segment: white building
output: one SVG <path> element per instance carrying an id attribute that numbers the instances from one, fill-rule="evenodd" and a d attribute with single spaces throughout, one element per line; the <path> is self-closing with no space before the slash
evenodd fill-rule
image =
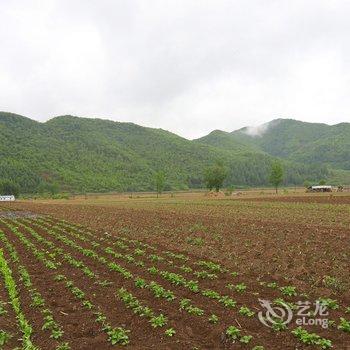
<path id="1" fill-rule="evenodd" d="M 318 186 L 311 186 L 311 191 L 314 192 L 332 192 L 332 186 L 326 185 L 320 185 Z"/>
<path id="2" fill-rule="evenodd" d="M 0 195 L 0 201 L 15 201 L 15 197 L 12 195 Z"/>

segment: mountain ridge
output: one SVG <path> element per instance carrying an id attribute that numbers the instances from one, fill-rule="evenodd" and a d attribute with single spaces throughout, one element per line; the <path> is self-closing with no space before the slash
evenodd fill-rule
<path id="1" fill-rule="evenodd" d="M 62 190 L 99 192 L 106 191 L 123 191 L 150 190 L 154 189 L 154 174 L 160 170 L 165 171 L 167 179 L 166 189 L 171 190 L 203 187 L 203 170 L 218 159 L 222 160 L 228 168 L 228 177 L 225 185 L 256 186 L 267 185 L 269 169 L 276 156 L 269 154 L 258 145 L 236 137 L 227 137 L 227 132 L 215 131 L 211 133 L 214 138 L 211 143 L 206 139 L 189 140 L 166 130 L 140 126 L 133 123 L 119 122 L 98 118 L 85 118 L 67 115 L 54 117 L 45 122 L 40 122 L 12 113 L 0 112 L 0 178 L 11 180 L 19 184 L 23 192 L 36 192 L 42 190 L 48 184 L 57 183 Z M 311 165 L 290 159 L 281 159 L 286 169 L 286 184 L 299 184 L 306 180 L 318 180 L 329 176 L 329 170 L 322 164 Z"/>
<path id="2" fill-rule="evenodd" d="M 233 145 L 238 142 L 250 147 L 254 146 L 259 150 L 276 157 L 280 157 L 292 161 L 304 163 L 311 162 L 321 164 L 327 164 L 333 167 L 345 170 L 350 170 L 350 123 L 340 123 L 332 125 L 321 123 L 312 123 L 304 122 L 293 119 L 283 119 L 279 118 L 262 125 L 268 125 L 261 132 L 251 136 L 248 131 L 249 127 L 242 128 L 231 132 L 221 133 L 219 138 L 223 139 L 220 144 L 218 133 L 214 136 L 210 134 L 199 139 L 196 141 L 206 144 L 227 149 L 227 145 L 231 143 Z"/>

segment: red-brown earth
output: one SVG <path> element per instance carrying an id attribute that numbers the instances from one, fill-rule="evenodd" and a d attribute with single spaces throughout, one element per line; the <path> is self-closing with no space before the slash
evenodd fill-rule
<path id="1" fill-rule="evenodd" d="M 110 280 L 114 284 L 103 287 L 94 283 L 80 270 L 63 261 L 59 269 L 80 288 L 93 303 L 98 305 L 113 325 L 129 329 L 130 348 L 141 349 L 153 348 L 158 349 L 213 349 L 217 348 L 250 349 L 257 345 L 263 345 L 267 349 L 310 349 L 302 344 L 289 332 L 296 326 L 289 324 L 289 330 L 276 332 L 261 324 L 255 315 L 250 318 L 239 314 L 238 310 L 244 304 L 256 313 L 261 309 L 258 298 L 271 300 L 281 297 L 288 301 L 308 300 L 314 301 L 319 297 L 329 297 L 339 302 L 339 309 L 330 312 L 329 318 L 336 321 L 335 327 L 326 330 L 317 325 L 305 328 L 333 341 L 333 349 L 347 349 L 350 344 L 350 335 L 336 328 L 340 317 L 350 318 L 344 311 L 350 306 L 349 284 L 350 224 L 350 207 L 346 201 L 338 204 L 312 203 L 298 203 L 282 199 L 281 201 L 200 200 L 187 201 L 179 200 L 132 200 L 115 203 L 89 204 L 69 202 L 64 203 L 54 202 L 46 203 L 26 202 L 11 204 L 11 209 L 25 210 L 33 213 L 50 214 L 53 218 L 44 218 L 41 227 L 37 226 L 41 219 L 32 218 L 25 224 L 91 269 L 100 280 Z M 70 343 L 72 349 L 109 349 L 108 336 L 101 330 L 91 314 L 64 287 L 64 282 L 53 281 L 54 272 L 48 269 L 34 258 L 3 222 L 0 227 L 15 247 L 21 259 L 31 275 L 33 282 L 43 295 L 65 332 L 63 337 Z M 237 301 L 237 306 L 232 309 L 223 307 L 218 301 L 190 291 L 183 286 L 176 286 L 157 275 L 153 275 L 143 267 L 119 259 L 118 263 L 133 274 L 157 283 L 176 294 L 176 299 L 172 301 L 154 297 L 150 290 L 136 288 L 132 280 L 127 280 L 107 267 L 58 240 L 54 233 L 60 229 L 52 227 L 60 223 L 59 218 L 88 228 L 66 227 L 60 232 L 87 249 L 94 248 L 100 256 L 113 261 L 118 261 L 105 251 L 118 237 L 150 244 L 155 250 L 145 248 L 145 256 L 139 256 L 148 267 L 155 266 L 160 270 L 179 273 L 187 279 L 198 279 L 201 289 L 212 289 Z M 166 251 L 183 254 L 189 257 L 186 266 L 198 271 L 204 269 L 195 264 L 200 260 L 213 261 L 220 264 L 230 272 L 239 272 L 235 278 L 227 272 L 217 273 L 218 279 L 199 279 L 180 268 L 181 259 L 173 266 L 163 261 L 153 262 L 148 258 L 152 254 L 163 256 Z M 168 317 L 168 326 L 154 329 L 146 318 L 136 315 L 117 298 L 116 289 L 124 286 L 153 310 Z M 253 340 L 247 345 L 230 341 L 224 333 L 229 325 L 239 328 L 243 335 L 253 335 Z M 50 343 L 40 332 L 40 318 L 30 315 L 37 334 L 33 339 L 44 349 L 52 349 Z M 204 316 L 189 315 L 185 310 L 179 310 L 179 299 L 190 298 L 191 303 L 204 311 Z M 278 286 L 294 286 L 298 292 L 297 296 L 289 297 L 283 296 L 278 288 L 267 288 L 266 283 L 276 282 Z M 245 292 L 239 293 L 226 287 L 228 283 L 235 284 L 244 283 L 247 288 Z M 45 246 L 35 240 L 23 226 L 19 225 L 19 230 L 39 248 Z M 137 243 L 130 242 L 126 252 L 137 257 Z M 212 314 L 218 315 L 220 321 L 216 324 L 209 324 L 208 317 Z M 24 313 L 32 314 L 24 292 L 20 295 L 25 301 Z M 177 331 L 173 337 L 164 336 L 164 330 L 171 327 Z M 90 233 L 88 242 L 78 239 L 74 234 Z M 102 245 L 96 248 L 91 245 L 91 236 Z M 27 219 L 19 218 L 18 223 L 25 223 Z"/>

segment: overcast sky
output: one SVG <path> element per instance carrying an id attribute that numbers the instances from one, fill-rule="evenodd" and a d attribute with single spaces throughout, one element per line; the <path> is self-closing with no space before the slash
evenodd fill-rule
<path id="1" fill-rule="evenodd" d="M 350 1 L 324 0 L 214 0 L 210 1 L 202 0 L 140 0 L 49 0 L 33 1 L 0 0 L 0 110 L 15 112 L 43 122 L 56 115 L 71 114 L 81 116 L 106 118 L 118 121 L 128 121 L 147 126 L 164 128 L 188 138 L 200 137 L 214 129 L 230 131 L 248 125 L 257 125 L 278 117 L 333 124 L 350 120 Z"/>

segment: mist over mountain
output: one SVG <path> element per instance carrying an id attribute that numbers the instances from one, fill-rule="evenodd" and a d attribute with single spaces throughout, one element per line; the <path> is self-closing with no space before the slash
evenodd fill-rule
<path id="1" fill-rule="evenodd" d="M 209 145 L 215 145 L 216 147 L 228 150 L 235 149 L 236 145 L 240 144 L 268 154 L 275 157 L 279 157 L 287 160 L 304 163 L 326 164 L 334 168 L 350 170 L 350 123 L 342 123 L 330 126 L 326 124 L 304 122 L 291 119 L 276 119 L 257 127 L 247 127 L 234 131 L 230 133 L 219 131 L 210 134 L 198 140 L 200 142 Z"/>
<path id="2" fill-rule="evenodd" d="M 70 116 L 60 116 L 43 123 L 15 114 L 0 112 L 0 178 L 15 181 L 20 187 L 22 192 L 37 192 L 48 184 L 56 184 L 61 190 L 72 191 L 140 191 L 155 189 L 154 173 L 162 169 L 166 175 L 166 190 L 173 190 L 203 187 L 203 170 L 217 160 L 222 160 L 228 169 L 226 185 L 245 186 L 258 186 L 267 185 L 270 166 L 274 159 L 279 158 L 283 163 L 286 171 L 285 184 L 302 184 L 305 180 L 316 181 L 350 169 L 350 125 L 345 123 L 332 126 L 281 119 L 275 120 L 260 128 L 253 129 L 248 127 L 230 133 L 217 130 L 198 140 L 188 140 L 165 130 L 144 127 L 131 123 L 121 123 L 107 120 L 83 118 Z"/>

